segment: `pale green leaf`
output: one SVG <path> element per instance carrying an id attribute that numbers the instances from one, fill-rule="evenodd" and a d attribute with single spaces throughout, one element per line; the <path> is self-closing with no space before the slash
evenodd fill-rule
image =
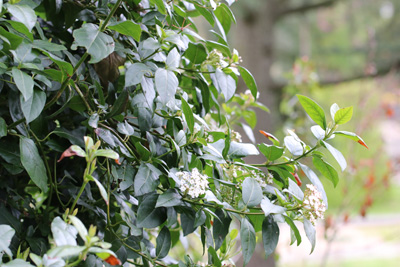
<path id="1" fill-rule="evenodd" d="M 28 100 L 24 101 L 24 99 L 21 95 L 20 102 L 22 111 L 26 119 L 26 122 L 29 123 L 37 118 L 41 113 L 43 109 L 46 102 L 46 93 L 40 90 L 34 90 L 33 94 Z"/>
<path id="2" fill-rule="evenodd" d="M 11 257 L 12 255 L 12 253 L 10 249 L 9 248 L 11 241 L 15 233 L 15 230 L 8 225 L 0 225 L 0 234 L 1 232 L 0 239 L 0 253 L 1 253 L 5 252 L 7 255 Z"/>
<path id="3" fill-rule="evenodd" d="M 126 20 L 128 21 L 117 22 L 119 23 L 113 23 L 107 26 L 107 28 L 118 32 L 124 35 L 129 36 L 133 38 L 137 41 L 139 42 L 140 40 L 142 30 L 141 29 L 140 25 L 137 24 L 130 20 Z"/>
<path id="4" fill-rule="evenodd" d="M 342 124 L 344 124 L 351 120 L 353 113 L 353 107 L 349 107 L 345 108 L 342 108 L 336 111 L 334 118 L 335 123 L 339 125 Z"/>
<path id="5" fill-rule="evenodd" d="M 307 218 L 303 217 L 304 230 L 305 230 L 306 235 L 310 242 L 312 247 L 311 250 L 310 254 L 313 252 L 316 244 L 316 231 L 315 227 Z"/>
<path id="6" fill-rule="evenodd" d="M 297 95 L 298 98 L 300 103 L 303 107 L 306 112 L 314 122 L 321 126 L 324 129 L 326 129 L 326 121 L 325 114 L 323 110 L 316 102 L 309 98 L 305 96 L 301 95 Z"/>
<path id="7" fill-rule="evenodd" d="M 114 51 L 114 47 L 115 45 L 112 37 L 104 33 L 100 32 L 97 25 L 90 23 L 85 23 L 81 28 L 77 29 L 73 32 L 74 42 L 73 48 L 76 48 L 76 46 L 81 46 L 86 48 L 88 53 L 92 56 L 89 63 L 93 64 L 98 62 L 105 58 L 109 55 Z"/>
<path id="8" fill-rule="evenodd" d="M 0 138 L 6 136 L 7 134 L 7 125 L 5 121 L 1 116 L 0 119 Z"/>
<path id="9" fill-rule="evenodd" d="M 368 147 L 362 138 L 356 134 L 351 132 L 345 131 L 335 131 L 334 134 L 337 135 L 343 136 L 353 140 L 357 142 L 368 149 Z"/>
<path id="10" fill-rule="evenodd" d="M 28 29 L 30 32 L 36 23 L 37 17 L 34 10 L 30 7 L 26 5 L 12 5 L 10 4 L 6 6 L 8 10 L 13 16 L 16 20 L 22 22 Z"/>
<path id="11" fill-rule="evenodd" d="M 155 74 L 155 81 L 156 89 L 159 95 L 160 102 L 164 104 L 164 105 L 175 98 L 175 94 L 179 84 L 179 82 L 176 76 L 172 71 L 160 68 L 157 70 Z"/>
<path id="12" fill-rule="evenodd" d="M 22 94 L 26 102 L 29 98 L 31 98 L 33 94 L 34 82 L 31 76 L 30 76 L 24 72 L 13 66 L 12 71 L 12 75 L 18 89 Z"/>
<path id="13" fill-rule="evenodd" d="M 185 117 L 185 120 L 191 133 L 194 133 L 194 119 L 193 112 L 189 105 L 182 96 L 181 98 L 182 104 L 181 106 L 183 113 Z"/>
<path id="14" fill-rule="evenodd" d="M 324 141 L 322 141 L 324 145 L 332 155 L 339 164 L 341 168 L 342 172 L 343 171 L 346 169 L 347 165 L 347 163 L 344 157 L 341 152 L 328 143 Z"/>
<path id="15" fill-rule="evenodd" d="M 245 68 L 241 66 L 238 66 L 239 71 L 247 87 L 248 87 L 252 94 L 255 100 L 256 98 L 257 100 L 257 93 L 258 91 L 256 82 L 252 74 Z"/>
<path id="16" fill-rule="evenodd" d="M 254 179 L 250 177 L 248 177 L 243 181 L 242 186 L 242 198 L 243 200 L 245 205 L 251 207 L 259 205 L 261 201 L 263 196 L 261 187 L 259 183 Z"/>

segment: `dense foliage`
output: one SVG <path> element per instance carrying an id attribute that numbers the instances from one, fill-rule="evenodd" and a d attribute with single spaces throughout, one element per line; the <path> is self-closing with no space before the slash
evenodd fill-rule
<path id="1" fill-rule="evenodd" d="M 314 248 L 316 219 L 321 218 L 328 204 L 322 183 L 305 158 L 311 158 L 315 168 L 336 185 L 338 181 L 338 174 L 317 149 L 324 147 L 334 156 L 343 171 L 347 163 L 341 153 L 327 142 L 340 134 L 365 145 L 355 133 L 335 131 L 339 125 L 347 122 L 352 116 L 352 107 L 340 108 L 335 103 L 331 108 L 332 122 L 328 123 L 324 112 L 312 99 L 298 95 L 301 104 L 316 125 L 310 129 L 316 138 L 315 145 L 306 145 L 292 130 L 282 143 L 272 135 L 262 131 L 271 144 L 254 145 L 241 142 L 239 134 L 231 128 L 240 125 L 252 140 L 255 117 L 253 108 L 267 109 L 257 101 L 257 86 L 251 74 L 241 66 L 239 54 L 226 43 L 226 34 L 235 20 L 229 7 L 232 2 L 191 0 L 185 1 L 141 0 L 94 1 L 24 0 L 4 3 L 0 0 L 1 17 L 0 24 L 0 234 L 1 266 L 103 266 L 104 261 L 112 265 L 128 263 L 141 266 L 195 265 L 190 256 L 178 258 L 169 255 L 181 238 L 194 232 L 198 233 L 210 266 L 220 266 L 230 260 L 237 248 L 233 245 L 239 231 L 244 264 L 248 263 L 255 249 L 257 231 L 261 233 L 267 257 L 275 250 L 279 235 L 278 223 L 286 223 L 291 227 L 293 242 L 301 243 L 301 236 L 293 220 L 302 221 L 307 236 Z M 203 16 L 218 31 L 212 31 L 215 40 L 206 40 L 199 35 L 191 17 Z M 264 164 L 246 164 L 243 158 L 260 152 L 266 159 Z M 235 94 L 239 76 L 251 91 L 239 95 Z M 301 188 L 302 171 L 312 184 Z"/>

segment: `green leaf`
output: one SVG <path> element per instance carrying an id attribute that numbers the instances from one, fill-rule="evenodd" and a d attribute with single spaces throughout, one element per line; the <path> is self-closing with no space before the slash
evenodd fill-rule
<path id="1" fill-rule="evenodd" d="M 46 253 L 49 258 L 53 258 L 57 259 L 55 264 L 53 265 L 60 266 L 65 266 L 65 263 L 63 259 L 62 261 L 62 257 L 69 257 L 78 256 L 81 252 L 85 250 L 87 248 L 84 246 L 71 246 L 67 245 L 65 246 L 55 247 L 51 249 Z"/>
<path id="2" fill-rule="evenodd" d="M 211 266 L 221 267 L 221 261 L 218 256 L 215 249 L 211 246 L 210 247 L 209 245 L 208 250 L 209 255 L 211 255 L 212 262 L 210 263 L 214 264 Z"/>
<path id="3" fill-rule="evenodd" d="M 257 94 L 258 90 L 256 82 L 252 74 L 245 68 L 241 66 L 238 66 L 239 71 L 246 85 L 250 90 L 255 100 L 256 98 L 257 100 Z"/>
<path id="4" fill-rule="evenodd" d="M 143 228 L 154 228 L 162 224 L 166 219 L 166 213 L 162 212 L 161 208 L 155 208 L 155 206 L 157 202 L 158 195 L 156 194 L 147 194 L 143 199 L 139 206 L 137 213 L 137 227 Z"/>
<path id="5" fill-rule="evenodd" d="M 29 123 L 38 117 L 41 113 L 44 107 L 46 100 L 46 93 L 40 90 L 34 90 L 33 95 L 28 100 L 24 101 L 24 98 L 21 96 L 20 100 L 21 108 L 26 119 L 26 122 Z"/>
<path id="6" fill-rule="evenodd" d="M 12 257 L 12 253 L 10 249 L 9 248 L 11 241 L 15 233 L 15 230 L 8 225 L 0 225 L 0 234 L 1 232 L 0 241 L 0 253 L 1 253 L 5 252 L 8 256 Z"/>
<path id="7" fill-rule="evenodd" d="M 253 207 L 259 205 L 261 202 L 263 196 L 261 187 L 259 183 L 254 179 L 250 177 L 248 177 L 243 181 L 242 186 L 242 198 L 244 202 L 245 205 L 249 207 Z"/>
<path id="8" fill-rule="evenodd" d="M 253 144 L 247 143 L 240 143 L 233 141 L 232 141 L 228 152 L 228 156 L 232 158 L 238 158 L 245 157 L 251 155 L 258 155 L 259 153 L 257 149 Z"/>
<path id="9" fill-rule="evenodd" d="M 0 119 L 0 138 L 6 136 L 7 134 L 7 125 L 5 121 L 1 116 Z"/>
<path id="10" fill-rule="evenodd" d="M 158 178 L 160 174 L 154 170 L 149 168 L 147 164 L 142 163 L 139 168 L 134 180 L 134 184 L 135 194 L 136 196 L 140 196 L 149 193 L 153 191 L 157 188 L 158 184 L 159 183 Z"/>
<path id="11" fill-rule="evenodd" d="M 156 89 L 160 97 L 160 101 L 165 105 L 170 101 L 175 99 L 175 94 L 179 84 L 179 82 L 176 76 L 173 71 L 168 70 L 160 68 L 156 70 L 155 77 L 155 81 Z"/>
<path id="12" fill-rule="evenodd" d="M 107 207 L 109 205 L 108 196 L 107 192 L 104 187 L 101 183 L 101 182 L 96 179 L 97 178 L 91 177 L 92 178 L 91 180 L 95 182 L 99 190 L 102 197 L 106 203 Z"/>
<path id="13" fill-rule="evenodd" d="M 49 41 L 43 40 L 39 40 L 35 39 L 37 40 L 33 40 L 33 47 L 41 50 L 44 51 L 55 52 L 68 50 L 67 49 L 64 45 L 57 44 Z"/>
<path id="14" fill-rule="evenodd" d="M 77 230 L 79 234 L 82 239 L 82 240 L 86 240 L 87 236 L 88 236 L 88 232 L 85 226 L 80 219 L 75 216 L 71 215 L 68 216 L 68 217 L 70 221 L 76 229 Z"/>
<path id="15" fill-rule="evenodd" d="M 313 252 L 316 244 L 316 230 L 314 226 L 307 218 L 303 217 L 303 222 L 304 228 L 306 235 L 310 242 L 312 247 L 311 250 L 310 254 Z"/>
<path id="16" fill-rule="evenodd" d="M 272 216 L 266 216 L 264 220 L 262 226 L 262 234 L 263 244 L 265 252 L 265 257 L 268 258 L 275 250 L 276 249 L 279 238 L 279 234 L 280 234 L 278 225 L 277 224 L 274 220 Z"/>
<path id="17" fill-rule="evenodd" d="M 270 161 L 274 161 L 280 158 L 283 154 L 284 148 L 272 145 L 268 145 L 264 143 L 260 144 L 259 143 L 258 147 L 262 154 Z"/>
<path id="18" fill-rule="evenodd" d="M 145 74 L 151 74 L 151 69 L 146 65 L 142 63 L 134 63 L 128 67 L 125 76 L 125 87 L 130 86 L 138 84 L 142 82 L 142 79 Z"/>
<path id="19" fill-rule="evenodd" d="M 271 214 L 281 214 L 285 212 L 287 210 L 283 207 L 278 205 L 272 204 L 270 200 L 266 197 L 263 197 L 261 203 L 261 207 L 266 217 L 267 216 Z"/>
<path id="20" fill-rule="evenodd" d="M 74 246 L 78 245 L 76 240 L 78 232 L 75 227 L 64 222 L 61 218 L 62 217 L 56 216 L 58 217 L 54 218 L 51 224 L 51 229 L 54 241 L 55 242 L 57 246 L 61 246 L 68 245 Z"/>
<path id="21" fill-rule="evenodd" d="M 200 64 L 204 61 L 205 61 L 207 57 L 207 53 L 205 47 L 201 44 L 197 44 L 190 42 L 187 50 L 185 51 L 184 56 L 188 59 L 194 64 Z"/>
<path id="22" fill-rule="evenodd" d="M 251 258 L 254 252 L 256 243 L 256 239 L 254 227 L 252 225 L 244 216 L 241 220 L 240 236 L 243 256 L 244 266 L 247 265 Z"/>
<path id="23" fill-rule="evenodd" d="M 286 147 L 292 155 L 296 156 L 300 156 L 303 155 L 304 151 L 304 149 L 300 141 L 298 141 L 295 137 L 291 136 L 287 136 L 284 138 L 284 142 Z"/>
<path id="24" fill-rule="evenodd" d="M 129 36 L 133 38 L 137 41 L 139 42 L 140 40 L 142 30 L 141 29 L 140 25 L 137 24 L 130 20 L 126 20 L 128 21 L 116 22 L 118 23 L 112 23 L 106 27 L 112 30 L 116 31 L 124 35 Z"/>
<path id="25" fill-rule="evenodd" d="M 175 71 L 179 66 L 180 65 L 180 61 L 181 57 L 177 49 L 175 48 L 173 48 L 168 54 L 166 61 L 166 68 L 169 70 Z"/>
<path id="26" fill-rule="evenodd" d="M 210 76 L 214 86 L 217 88 L 218 92 L 223 94 L 226 102 L 230 100 L 234 95 L 236 91 L 236 82 L 230 75 L 225 73 L 220 69 L 216 68 L 215 73 L 210 74 Z"/>
<path id="27" fill-rule="evenodd" d="M 165 226 L 164 226 L 158 235 L 156 239 L 156 257 L 159 258 L 163 258 L 167 256 L 169 251 L 171 247 L 171 237 L 169 229 Z"/>
<path id="28" fill-rule="evenodd" d="M 328 163 L 326 162 L 322 159 L 320 157 L 314 156 L 313 159 L 313 163 L 316 168 L 328 179 L 333 183 L 334 187 L 336 187 L 339 180 L 338 174 L 336 170 Z"/>
<path id="29" fill-rule="evenodd" d="M 334 118 L 335 123 L 339 125 L 344 124 L 351 120 L 353 113 L 353 107 L 349 107 L 345 108 L 342 108 L 336 111 Z"/>
<path id="30" fill-rule="evenodd" d="M 48 179 L 45 166 L 41 157 L 33 141 L 25 137 L 21 136 L 20 139 L 20 152 L 21 162 L 23 166 L 28 173 L 34 183 L 44 192 L 48 192 L 48 187 L 47 183 Z"/>
<path id="31" fill-rule="evenodd" d="M 114 102 L 111 110 L 107 115 L 106 113 L 105 119 L 112 118 L 120 114 L 125 111 L 126 108 L 129 101 L 129 94 L 127 89 L 126 88 L 122 90 L 122 91 L 115 102 Z"/>
<path id="32" fill-rule="evenodd" d="M 5 264 L 0 265 L 3 267 L 36 267 L 27 262 L 21 259 L 15 259 Z M 62 259 L 61 261 L 63 261 Z"/>
<path id="33" fill-rule="evenodd" d="M 196 4 L 194 6 L 199 13 L 209 22 L 212 27 L 214 27 L 215 23 L 213 15 L 213 13 L 211 12 L 206 8 L 200 5 Z"/>
<path id="34" fill-rule="evenodd" d="M 34 10 L 30 7 L 26 5 L 10 5 L 10 4 L 6 6 L 8 10 L 13 16 L 16 20 L 21 22 L 27 27 L 30 32 L 35 25 L 37 18 L 37 17 Z"/>
<path id="35" fill-rule="evenodd" d="M 230 57 L 232 56 L 231 53 L 230 48 L 227 46 L 214 41 L 206 41 L 206 46 L 208 49 L 210 51 L 214 49 L 215 49 L 221 52 L 225 55 Z"/>
<path id="36" fill-rule="evenodd" d="M 175 190 L 170 189 L 166 191 L 166 192 L 159 196 L 155 207 L 172 207 L 176 206 L 184 204 L 183 203 L 181 199 L 182 198 L 181 195 L 176 192 L 175 191 Z"/>
<path id="37" fill-rule="evenodd" d="M 368 147 L 362 138 L 360 137 L 356 134 L 351 132 L 345 131 L 335 131 L 334 134 L 336 135 L 340 135 L 348 138 L 353 140 L 357 142 L 368 149 Z"/>
<path id="38" fill-rule="evenodd" d="M 325 114 L 323 110 L 316 102 L 309 98 L 305 96 L 301 95 L 298 94 L 297 96 L 301 104 L 306 112 L 314 122 L 321 126 L 325 131 L 326 128 L 326 121 Z"/>
<path id="39" fill-rule="evenodd" d="M 328 143 L 324 141 L 322 141 L 323 144 L 328 150 L 336 160 L 339 164 L 341 168 L 342 172 L 343 171 L 346 169 L 347 165 L 347 163 L 342 153 L 338 150 Z"/>
<path id="40" fill-rule="evenodd" d="M 114 51 L 114 47 L 115 45 L 112 37 L 104 33 L 100 32 L 97 25 L 90 23 L 85 23 L 81 28 L 77 29 L 73 32 L 73 36 L 75 41 L 72 47 L 74 49 L 76 49 L 76 46 L 82 46 L 86 48 L 88 53 L 92 56 L 89 63 L 93 64 L 98 62 L 105 58 L 109 55 Z"/>
<path id="41" fill-rule="evenodd" d="M 298 229 L 294 223 L 292 219 L 285 215 L 283 215 L 284 218 L 286 222 L 290 227 L 293 232 L 295 237 L 296 237 L 297 242 L 297 246 L 299 246 L 302 240 L 301 237 L 300 233 Z"/>
<path id="42" fill-rule="evenodd" d="M 181 107 L 187 124 L 189 129 L 192 134 L 194 133 L 194 118 L 193 113 L 189 105 L 185 100 L 183 97 L 181 97 L 182 105 Z"/>
<path id="43" fill-rule="evenodd" d="M 104 157 L 116 160 L 117 159 L 119 159 L 119 154 L 114 151 L 110 149 L 99 149 L 94 153 L 95 157 Z"/>
<path id="44" fill-rule="evenodd" d="M 215 218 L 213 225 L 213 237 L 215 244 L 215 249 L 217 250 L 220 248 L 224 241 L 226 236 L 229 232 L 229 227 L 231 223 L 232 220 L 230 216 L 222 210 L 221 209 L 217 209 L 215 213 L 218 217 L 219 218 Z"/>
<path id="45" fill-rule="evenodd" d="M 123 122 L 125 123 L 119 123 L 117 124 L 117 128 L 118 132 L 119 132 L 125 135 L 132 136 L 134 133 L 134 129 L 128 122 L 128 121 Z"/>
<path id="46" fill-rule="evenodd" d="M 34 82 L 31 76 L 30 76 L 24 72 L 13 66 L 12 71 L 12 75 L 18 89 L 22 94 L 26 102 L 29 98 L 31 98 L 33 94 Z"/>

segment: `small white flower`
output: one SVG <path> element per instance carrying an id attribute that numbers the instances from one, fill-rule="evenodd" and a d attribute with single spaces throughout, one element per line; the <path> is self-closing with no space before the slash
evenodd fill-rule
<path id="1" fill-rule="evenodd" d="M 206 193 L 206 189 L 208 188 L 208 178 L 206 175 L 202 175 L 198 170 L 197 168 L 194 168 L 191 173 L 186 171 L 182 172 L 177 172 L 176 175 L 180 180 L 180 191 L 187 194 L 193 198 L 196 198 Z"/>

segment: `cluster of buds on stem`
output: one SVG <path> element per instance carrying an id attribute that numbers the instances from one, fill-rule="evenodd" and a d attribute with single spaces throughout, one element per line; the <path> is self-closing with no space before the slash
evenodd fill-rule
<path id="1" fill-rule="evenodd" d="M 317 219 L 324 219 L 324 214 L 326 210 L 326 206 L 323 202 L 321 193 L 319 192 L 315 186 L 311 184 L 307 184 L 307 188 L 304 193 L 303 210 L 305 218 L 306 218 L 315 226 Z"/>

